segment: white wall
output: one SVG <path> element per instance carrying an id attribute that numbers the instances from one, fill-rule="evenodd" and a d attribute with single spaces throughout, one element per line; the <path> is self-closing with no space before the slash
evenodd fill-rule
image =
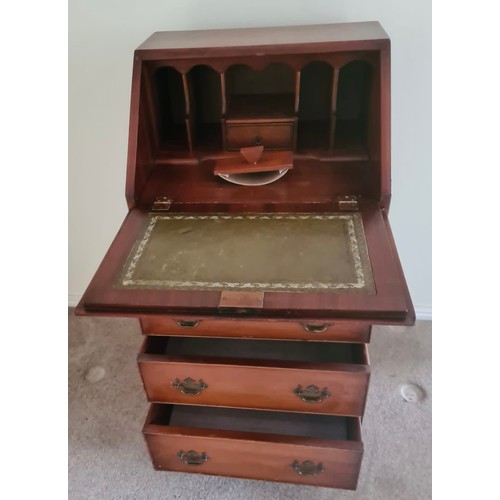
<path id="1" fill-rule="evenodd" d="M 69 303 L 74 304 L 81 296 L 118 229 L 126 211 L 124 192 L 132 58 L 134 49 L 154 31 L 334 23 L 378 20 L 390 36 L 392 45 L 392 159 L 393 199 L 390 218 L 398 248 L 415 306 L 420 317 L 429 317 L 431 310 L 431 0 L 253 0 L 249 2 L 237 2 L 233 0 L 107 0 L 70 0 L 69 35 L 69 107 Z"/>

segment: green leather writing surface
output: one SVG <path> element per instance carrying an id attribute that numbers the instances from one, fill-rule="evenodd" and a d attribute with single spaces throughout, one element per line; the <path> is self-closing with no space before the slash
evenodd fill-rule
<path id="1" fill-rule="evenodd" d="M 151 213 L 131 252 L 116 286 L 128 288 L 222 290 L 307 291 L 323 291 L 339 293 L 375 293 L 361 216 L 355 213 L 309 214 L 157 214 Z"/>

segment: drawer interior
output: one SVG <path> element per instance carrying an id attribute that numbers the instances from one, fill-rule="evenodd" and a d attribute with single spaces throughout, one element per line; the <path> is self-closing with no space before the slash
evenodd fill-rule
<path id="1" fill-rule="evenodd" d="M 346 363 L 353 364 L 368 364 L 366 348 L 365 344 L 360 344 L 300 341 L 293 342 L 285 341 L 213 338 L 215 339 L 188 337 L 176 337 L 150 336 L 145 339 L 144 354 L 181 356 L 221 357 L 225 358 L 248 359 L 277 360 L 283 361 L 314 362 Z"/>
<path id="2" fill-rule="evenodd" d="M 157 404 L 152 404 L 148 424 L 180 427 L 199 428 L 207 428 L 219 430 L 247 432 L 304 437 L 311 437 L 320 439 L 352 441 L 360 441 L 359 419 L 355 418 L 309 414 L 301 414 L 284 412 L 220 408 L 197 406 Z"/>

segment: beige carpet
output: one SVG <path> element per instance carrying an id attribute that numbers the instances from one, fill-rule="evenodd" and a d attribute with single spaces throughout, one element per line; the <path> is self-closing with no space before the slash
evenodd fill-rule
<path id="1" fill-rule="evenodd" d="M 365 452 L 358 489 L 354 492 L 258 481 L 154 471 L 140 431 L 146 415 L 147 405 L 135 360 L 141 341 L 138 324 L 135 320 L 78 318 L 70 313 L 69 322 L 69 498 L 73 500 L 143 499 L 222 500 L 242 499 L 247 500 L 280 499 L 303 500 L 349 499 L 392 500 L 422 500 L 431 498 L 431 322 L 419 322 L 412 328 L 374 328 L 370 347 L 372 376 L 363 428 Z M 422 402 L 405 402 L 400 393 L 400 385 L 409 382 L 419 384 L 427 394 Z M 104 376 L 99 380 L 99 370 L 88 371 L 96 367 L 105 368 Z"/>

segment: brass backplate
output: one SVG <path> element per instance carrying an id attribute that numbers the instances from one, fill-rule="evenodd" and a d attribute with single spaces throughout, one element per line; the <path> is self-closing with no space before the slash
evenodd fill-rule
<path id="1" fill-rule="evenodd" d="M 219 304 L 219 308 L 263 308 L 264 300 L 264 292 L 262 291 L 251 292 L 243 291 L 222 291 Z"/>

